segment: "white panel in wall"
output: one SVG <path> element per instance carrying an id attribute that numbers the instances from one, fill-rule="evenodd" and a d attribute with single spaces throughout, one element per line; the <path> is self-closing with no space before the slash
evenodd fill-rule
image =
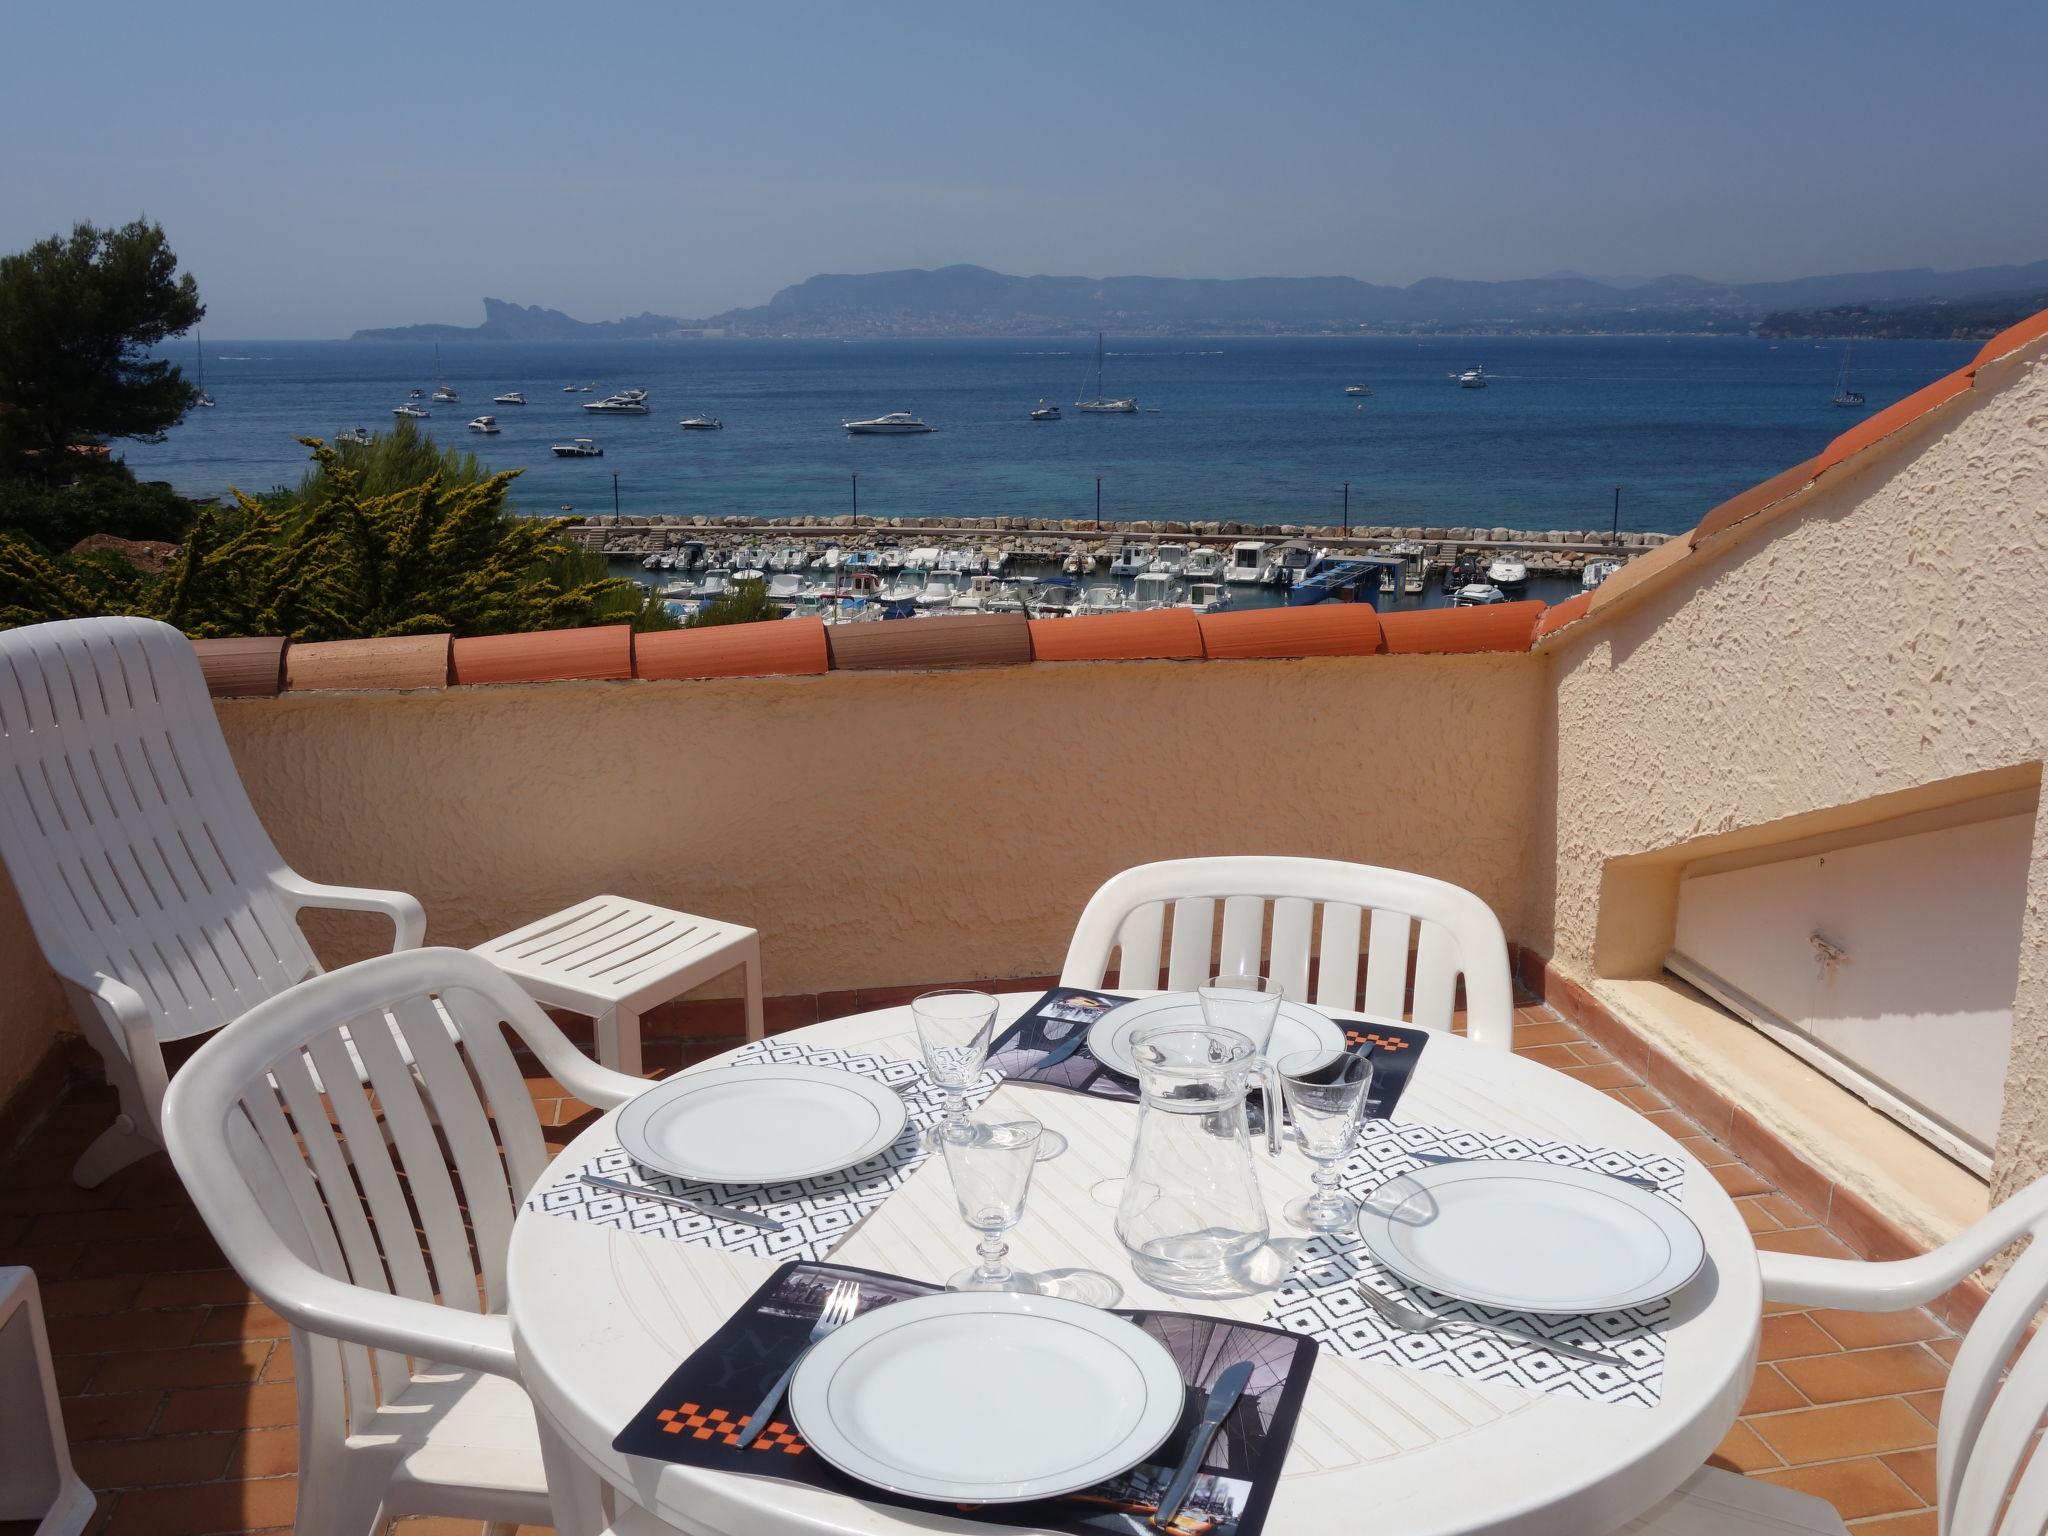
<path id="1" fill-rule="evenodd" d="M 1672 966 L 1868 1097 L 1980 1167 L 1997 1136 L 2010 1040 L 2034 817 L 2016 814 L 1684 878 L 1681 886 Z M 1841 956 L 1829 964 L 1825 945 Z"/>

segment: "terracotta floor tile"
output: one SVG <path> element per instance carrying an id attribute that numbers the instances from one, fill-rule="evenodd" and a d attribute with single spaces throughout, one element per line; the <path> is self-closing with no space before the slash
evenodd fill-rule
<path id="1" fill-rule="evenodd" d="M 1907 1394 L 1906 1399 L 1909 1405 L 1931 1425 L 1938 1425 L 1943 1393 L 1942 1389 Z"/>
<path id="2" fill-rule="evenodd" d="M 1921 1310 L 1880 1313 L 1870 1313 L 1820 1309 L 1810 1314 L 1818 1324 L 1846 1348 L 1853 1349 L 1940 1339 L 1948 1332 L 1941 1324 Z"/>
<path id="3" fill-rule="evenodd" d="M 47 1319 L 47 1331 L 53 1355 L 92 1354 L 177 1348 L 192 1343 L 205 1315 L 200 1309 L 173 1311 L 119 1311 L 102 1314 L 81 1314 Z"/>
<path id="4" fill-rule="evenodd" d="M 1820 1257 L 1849 1258 L 1856 1257 L 1841 1241 L 1822 1228 L 1811 1227 L 1757 1235 L 1756 1246 L 1761 1250 Z"/>
<path id="5" fill-rule="evenodd" d="M 239 1436 L 231 1432 L 92 1442 L 73 1447 L 75 1468 L 88 1485 L 99 1492 L 135 1487 L 212 1481 L 223 1473 Z M 296 1471 L 295 1464 L 281 1470 Z"/>
<path id="6" fill-rule="evenodd" d="M 1918 1448 L 1932 1444 L 1932 1428 L 1901 1399 L 1893 1397 L 1806 1409 L 1762 1417 L 1750 1422 L 1756 1433 L 1788 1464 L 1797 1465 Z"/>
<path id="7" fill-rule="evenodd" d="M 293 1474 L 298 1470 L 298 1433 L 296 1427 L 245 1431 L 229 1437 L 234 1443 L 226 1468 L 227 1475 L 232 1478 L 264 1478 Z"/>
<path id="8" fill-rule="evenodd" d="M 1574 1043 L 1582 1039 L 1578 1031 L 1562 1019 L 1546 1018 L 1531 1010 L 1523 1010 L 1518 1013 L 1513 1041 L 1518 1051 L 1525 1045 L 1536 1046 Z"/>
<path id="9" fill-rule="evenodd" d="M 1524 1046 L 1519 1037 L 1515 1044 L 1513 1054 L 1541 1065 L 1563 1068 L 1581 1065 L 1570 1046 L 1563 1044 Z"/>
<path id="10" fill-rule="evenodd" d="M 298 1406 L 296 1388 L 292 1385 L 238 1385 L 171 1392 L 164 1404 L 156 1428 L 159 1433 L 243 1427 L 293 1426 L 297 1421 Z"/>
<path id="11" fill-rule="evenodd" d="M 1908 1485 L 1877 1458 L 1861 1458 L 1814 1466 L 1756 1473 L 1760 1480 L 1826 1499 L 1846 1521 L 1910 1511 L 1924 1504 Z"/>
<path id="12" fill-rule="evenodd" d="M 244 1343 L 131 1353 L 104 1357 L 92 1380 L 95 1391 L 120 1391 L 151 1387 L 168 1388 L 211 1386 L 258 1379 L 276 1346 L 268 1341 L 251 1341 Z"/>
<path id="13" fill-rule="evenodd" d="M 99 1439 L 115 1439 L 141 1435 L 150 1431 L 165 1400 L 165 1394 L 155 1389 L 137 1392 L 69 1397 L 60 1404 L 68 1437 L 72 1444 Z"/>
<path id="14" fill-rule="evenodd" d="M 1839 1349 L 1837 1343 L 1804 1313 L 1788 1313 L 1764 1318 L 1761 1327 L 1760 1361 L 1772 1361 L 1827 1353 Z"/>
<path id="15" fill-rule="evenodd" d="M 1931 1506 L 1935 1501 L 1935 1451 L 1931 1448 L 1893 1453 L 1882 1458 L 1887 1466 L 1911 1488 L 1922 1503 Z"/>
<path id="16" fill-rule="evenodd" d="M 1780 1230 L 1779 1225 L 1766 1209 L 1754 1198 L 1746 1198 L 1737 1202 L 1737 1208 L 1746 1225 L 1752 1233 L 1762 1233 Z"/>
<path id="17" fill-rule="evenodd" d="M 274 1478 L 242 1482 L 219 1482 L 172 1488 L 131 1490 L 121 1495 L 103 1529 L 104 1536 L 212 1536 L 217 1533 L 263 1530 L 289 1525 L 294 1517 L 296 1478 Z"/>
<path id="18" fill-rule="evenodd" d="M 1792 1228 L 1818 1224 L 1818 1218 L 1804 1207 L 1781 1192 L 1758 1197 L 1758 1203 L 1768 1210 L 1781 1227 Z"/>
<path id="19" fill-rule="evenodd" d="M 1859 1523 L 1853 1527 L 1856 1536 L 1937 1536 L 1938 1518 L 1935 1510 L 1930 1510 L 1881 1518 Z"/>
<path id="20" fill-rule="evenodd" d="M 1809 1405 L 1809 1400 L 1772 1365 L 1765 1364 L 1758 1367 L 1752 1380 L 1750 1389 L 1740 1411 L 1743 1416 L 1771 1413 Z"/>
<path id="21" fill-rule="evenodd" d="M 275 1311 L 260 1302 L 245 1306 L 223 1306 L 210 1309 L 198 1328 L 194 1342 L 203 1343 L 286 1338 L 290 1328 Z"/>
<path id="22" fill-rule="evenodd" d="M 1785 1376 L 1816 1405 L 1932 1389 L 1944 1383 L 1947 1370 L 1940 1360 L 1917 1343 L 1786 1360 L 1781 1367 Z"/>
<path id="23" fill-rule="evenodd" d="M 1636 1075 L 1627 1068 L 1618 1063 L 1610 1062 L 1602 1065 L 1569 1067 L 1561 1069 L 1581 1082 L 1596 1088 L 1619 1088 L 1633 1085 L 1637 1080 Z"/>
<path id="24" fill-rule="evenodd" d="M 1952 1365 L 1961 1347 L 1963 1341 L 1960 1335 L 1951 1335 L 1946 1337 L 1937 1338 L 1928 1340 L 1928 1346 L 1947 1363 Z"/>
<path id="25" fill-rule="evenodd" d="M 1632 1084 L 1621 1090 L 1624 1100 L 1639 1110 L 1644 1111 L 1675 1108 L 1670 1101 L 1655 1089 L 1645 1084 Z"/>
<path id="26" fill-rule="evenodd" d="M 216 1304 L 251 1303 L 255 1298 L 233 1270 L 223 1267 L 171 1274 L 154 1274 L 146 1277 L 134 1304 L 144 1308 L 177 1307 Z"/>
<path id="27" fill-rule="evenodd" d="M 1708 1163 L 1709 1172 L 1729 1195 L 1737 1197 L 1771 1192 L 1772 1186 L 1744 1165 L 1733 1160 L 1720 1165 Z"/>
<path id="28" fill-rule="evenodd" d="M 1709 1458 L 1709 1465 L 1745 1474 L 1782 1465 L 1781 1459 L 1764 1443 L 1747 1423 L 1738 1421 Z"/>

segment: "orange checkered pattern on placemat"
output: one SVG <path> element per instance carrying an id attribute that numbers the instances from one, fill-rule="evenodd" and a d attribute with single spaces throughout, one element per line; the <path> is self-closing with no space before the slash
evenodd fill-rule
<path id="1" fill-rule="evenodd" d="M 675 1408 L 663 1408 L 655 1414 L 664 1434 L 677 1435 L 686 1434 L 699 1441 L 720 1440 L 728 1446 L 736 1446 L 740 1434 L 750 1422 L 750 1415 L 733 1413 L 723 1408 L 711 1408 L 692 1402 L 686 1402 Z M 800 1454 L 808 1449 L 791 1424 L 773 1419 L 749 1449 L 755 1451 L 778 1452 L 793 1455 Z"/>

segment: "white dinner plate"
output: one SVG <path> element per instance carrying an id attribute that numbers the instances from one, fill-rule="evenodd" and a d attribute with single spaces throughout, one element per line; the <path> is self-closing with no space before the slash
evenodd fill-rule
<path id="1" fill-rule="evenodd" d="M 1359 1235 L 1373 1256 L 1405 1279 L 1453 1297 L 1493 1307 L 1543 1314 L 1597 1313 L 1639 1304 L 1671 1294 L 1693 1279 L 1705 1259 L 1704 1241 L 1690 1218 L 1663 1197 L 1596 1172 L 1539 1163 L 1498 1160 L 1437 1165 L 1387 1181 L 1364 1203 L 1358 1222 Z"/>
<path id="2" fill-rule="evenodd" d="M 1138 1076 L 1129 1045 L 1131 1035 L 1140 1028 L 1182 1021 L 1199 1024 L 1203 1020 L 1198 996 L 1188 992 L 1169 992 L 1124 1003 L 1103 1014 L 1091 1026 L 1087 1041 L 1090 1053 L 1104 1066 L 1129 1078 Z M 1295 1052 L 1318 1049 L 1334 1054 L 1346 1049 L 1344 1030 L 1321 1013 L 1298 1003 L 1282 1002 L 1265 1055 L 1276 1063 Z"/>
<path id="3" fill-rule="evenodd" d="M 1067 1300 L 1011 1293 L 948 1292 L 898 1302 L 866 1313 L 829 1335 L 802 1359 L 789 1390 L 789 1405 L 802 1440 L 834 1467 L 870 1485 L 905 1495 L 947 1502 L 1015 1502 L 1070 1493 L 1126 1471 L 1151 1455 L 1175 1430 L 1188 1397 L 1178 1368 L 1164 1345 L 1116 1315 Z"/>
<path id="4" fill-rule="evenodd" d="M 727 1185 L 770 1184 L 837 1170 L 856 1164 L 889 1147 L 903 1130 L 908 1116 L 902 1096 L 867 1077 L 842 1070 L 793 1064 L 759 1064 L 690 1072 L 665 1080 L 627 1103 L 616 1122 L 620 1146 L 638 1163 L 661 1174 Z"/>

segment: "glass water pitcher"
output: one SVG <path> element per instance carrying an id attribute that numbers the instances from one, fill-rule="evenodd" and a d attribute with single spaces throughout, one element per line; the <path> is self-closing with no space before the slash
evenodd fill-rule
<path id="1" fill-rule="evenodd" d="M 1267 1151 L 1279 1153 L 1280 1101 L 1275 1070 L 1248 1037 L 1198 1023 L 1163 1023 L 1134 1033 L 1130 1047 L 1141 1090 L 1134 1151 L 1115 1226 L 1140 1278 L 1162 1291 L 1197 1296 L 1241 1294 L 1249 1290 L 1244 1268 L 1267 1242 L 1269 1227 L 1256 1176 L 1246 1099 L 1255 1075 L 1265 1092 Z"/>

